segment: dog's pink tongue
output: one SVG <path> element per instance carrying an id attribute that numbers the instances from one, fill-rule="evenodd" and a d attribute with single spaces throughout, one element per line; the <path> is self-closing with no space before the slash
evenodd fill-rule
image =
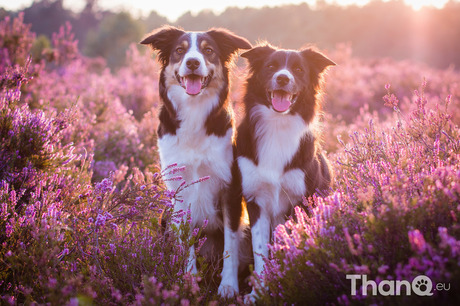
<path id="1" fill-rule="evenodd" d="M 200 77 L 192 76 L 187 76 L 186 78 L 185 76 L 185 81 L 186 93 L 190 95 L 196 95 L 199 93 L 200 93 L 202 85 Z"/>
<path id="2" fill-rule="evenodd" d="M 273 92 L 272 103 L 273 106 L 276 111 L 281 112 L 285 112 L 290 107 L 291 103 L 291 102 L 288 98 L 290 97 L 289 96 L 286 92 L 277 90 Z"/>

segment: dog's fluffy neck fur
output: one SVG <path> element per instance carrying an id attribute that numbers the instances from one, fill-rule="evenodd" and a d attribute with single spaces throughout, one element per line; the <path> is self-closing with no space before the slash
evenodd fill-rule
<path id="1" fill-rule="evenodd" d="M 273 167 L 277 168 L 279 172 L 282 172 L 297 150 L 301 139 L 308 134 L 311 134 L 309 126 L 300 115 L 296 113 L 292 114 L 282 114 L 276 113 L 264 105 L 260 104 L 256 104 L 251 109 L 249 113 L 256 147 L 256 154 L 254 160 L 256 164 L 262 164 L 269 168 Z"/>

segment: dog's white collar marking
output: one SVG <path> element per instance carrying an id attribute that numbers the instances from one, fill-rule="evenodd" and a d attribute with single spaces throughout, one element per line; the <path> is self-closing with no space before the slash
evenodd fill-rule
<path id="1" fill-rule="evenodd" d="M 262 105 L 256 105 L 251 110 L 250 116 L 255 126 L 256 150 L 257 158 L 260 164 L 265 167 L 270 171 L 275 171 L 280 174 L 283 172 L 285 166 L 292 158 L 297 151 L 302 137 L 309 133 L 311 133 L 309 127 L 299 114 L 280 114 L 275 112 L 266 106 Z"/>

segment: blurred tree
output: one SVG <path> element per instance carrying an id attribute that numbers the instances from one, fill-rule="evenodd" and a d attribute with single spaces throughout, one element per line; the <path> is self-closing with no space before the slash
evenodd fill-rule
<path id="1" fill-rule="evenodd" d="M 98 28 L 94 31 L 89 32 L 84 47 L 84 53 L 89 56 L 99 56 L 105 58 L 108 64 L 112 68 L 117 68 L 124 64 L 126 51 L 131 43 L 139 42 L 141 38 L 145 33 L 144 26 L 140 21 L 133 19 L 129 13 L 124 12 L 114 14 L 106 15 L 101 22 Z"/>
<path id="2" fill-rule="evenodd" d="M 276 7 L 264 7 L 260 9 L 248 8 L 229 8 L 219 15 L 207 12 L 195 15 L 188 12 L 181 16 L 175 23 L 186 29 L 203 30 L 218 26 L 225 27 L 247 38 L 254 43 L 264 39 L 283 48 L 298 48 L 307 43 L 312 43 L 323 49 L 332 49 L 341 43 L 351 43 L 354 55 L 367 58 L 390 57 L 397 59 L 414 59 L 443 69 L 453 63 L 460 68 L 460 39 L 460 32 L 460 0 L 451 0 L 441 9 L 426 7 L 416 12 L 401 0 L 371 0 L 366 6 L 328 4 L 326 1 L 317 1 L 315 9 L 311 9 L 306 3 Z"/>
<path id="3" fill-rule="evenodd" d="M 157 12 L 154 11 L 150 12 L 149 16 L 142 20 L 145 28 L 147 31 L 151 31 L 163 25 L 168 24 L 168 20 L 167 18 L 160 15 Z"/>
<path id="4" fill-rule="evenodd" d="M 41 34 L 35 40 L 30 51 L 32 56 L 33 60 L 37 62 L 38 61 L 44 56 L 43 52 L 50 49 L 51 47 L 51 43 L 50 41 L 45 35 Z"/>
<path id="5" fill-rule="evenodd" d="M 86 0 L 86 5 L 77 17 L 72 23 L 73 31 L 77 39 L 81 42 L 81 47 L 86 40 L 86 37 L 88 32 L 92 31 L 98 27 L 103 15 L 103 13 L 97 10 L 97 0 Z"/>
<path id="6" fill-rule="evenodd" d="M 5 8 L 0 8 L 0 20 L 3 20 L 6 16 L 10 15 L 10 12 L 4 9 Z"/>
<path id="7" fill-rule="evenodd" d="M 98 1 L 99 0 L 87 0 L 84 2 L 86 2 L 85 9 L 84 7 L 83 11 L 93 12 L 95 8 Z"/>
<path id="8" fill-rule="evenodd" d="M 350 43 L 356 56 L 369 58 L 390 57 L 397 59 L 414 59 L 443 69 L 451 64 L 460 67 L 460 26 L 460 0 L 450 0 L 443 9 L 425 8 L 415 11 L 401 0 L 371 0 L 368 4 L 361 6 L 341 6 L 320 0 L 313 9 L 307 3 L 274 7 L 264 7 L 260 9 L 231 7 L 218 15 L 208 10 L 195 14 L 188 12 L 182 15 L 174 24 L 189 30 L 206 30 L 212 27 L 225 27 L 247 38 L 254 43 L 260 40 L 266 40 L 283 48 L 299 48 L 306 43 L 316 44 L 320 49 L 332 49 L 341 43 Z M 68 21 L 72 24 L 74 33 L 86 55 L 105 57 L 113 68 L 121 64 L 128 44 L 138 42 L 140 37 L 168 22 L 166 18 L 153 11 L 145 18 L 136 21 L 127 13 L 116 13 L 100 10 L 97 5 L 98 0 L 86 0 L 86 6 L 79 14 L 63 8 L 63 0 L 36 0 L 25 11 L 25 22 L 33 24 L 32 31 L 49 37 Z M 0 16 L 9 13 L 0 9 Z"/>
<path id="9" fill-rule="evenodd" d="M 75 19 L 75 15 L 72 11 L 68 10 L 63 7 L 63 0 L 43 0 L 39 1 L 34 1 L 29 8 L 24 9 L 24 22 L 27 24 L 32 24 L 31 31 L 36 33 L 38 35 L 43 34 L 50 38 L 52 34 L 58 30 L 67 20 L 73 24 Z"/>

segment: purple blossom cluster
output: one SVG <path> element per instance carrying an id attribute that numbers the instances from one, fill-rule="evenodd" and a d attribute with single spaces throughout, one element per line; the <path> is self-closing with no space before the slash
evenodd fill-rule
<path id="1" fill-rule="evenodd" d="M 209 179 L 204 177 L 192 182 L 182 182 L 177 190 L 165 190 L 163 175 L 181 182 L 184 168 L 172 165 L 160 173 L 156 149 L 156 133 L 158 106 L 158 65 L 145 54 L 141 54 L 134 45 L 127 52 L 127 65 L 116 71 L 109 70 L 103 58 L 86 58 L 80 54 L 70 26 L 64 26 L 54 35 L 50 46 L 30 56 L 37 43 L 36 36 L 20 15 L 16 19 L 5 18 L 0 24 L 0 257 L 0 304 L 104 304 L 181 305 L 243 303 L 241 296 L 230 301 L 217 298 L 220 268 L 207 262 L 197 253 L 199 276 L 186 273 L 189 246 L 195 244 L 198 251 L 204 242 L 203 229 L 190 227 L 190 212 L 173 213 L 172 202 L 181 200 L 181 190 Z M 445 302 L 455 305 L 460 286 L 460 167 L 460 74 L 452 69 L 440 71 L 409 62 L 382 59 L 370 61 L 352 57 L 349 47 L 339 47 L 333 56 L 342 68 L 330 72 L 323 100 L 327 112 L 321 123 L 328 157 L 333 163 L 335 182 L 329 196 L 304 199 L 303 205 L 295 208 L 293 217 L 275 229 L 264 275 L 253 275 L 251 282 L 258 287 L 260 304 L 396 304 Z M 435 283 L 451 284 L 451 290 L 435 291 L 432 297 L 404 296 L 390 297 L 363 295 L 359 286 L 357 295 L 350 294 L 349 274 L 362 274 L 379 284 L 385 280 L 412 280 L 419 275 L 426 275 Z M 234 67 L 231 97 L 237 116 L 241 116 L 240 91 L 246 70 L 242 67 Z"/>

